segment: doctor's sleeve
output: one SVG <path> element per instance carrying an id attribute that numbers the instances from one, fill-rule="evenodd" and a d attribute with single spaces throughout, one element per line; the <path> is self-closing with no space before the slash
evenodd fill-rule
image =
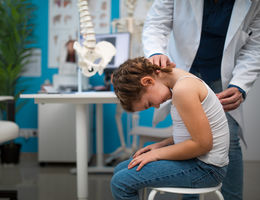
<path id="1" fill-rule="evenodd" d="M 168 38 L 173 26 L 173 10 L 174 0 L 155 0 L 149 11 L 144 25 L 142 37 L 143 46 L 144 54 L 147 58 L 148 57 L 155 53 L 166 54 L 167 47 L 168 43 Z"/>
<path id="2" fill-rule="evenodd" d="M 235 63 L 235 67 L 232 73 L 233 77 L 229 83 L 238 86 L 243 89 L 246 93 L 247 94 L 258 77 L 260 73 L 260 3 L 259 1 L 257 8 L 255 12 L 256 12 L 249 25 L 247 35 L 248 33 L 248 37 L 245 45 L 241 48 L 239 52 Z"/>

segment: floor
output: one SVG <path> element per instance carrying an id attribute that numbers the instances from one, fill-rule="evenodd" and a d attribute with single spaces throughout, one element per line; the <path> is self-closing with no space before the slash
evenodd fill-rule
<path id="1" fill-rule="evenodd" d="M 25 153 L 21 155 L 20 162 L 18 165 L 0 165 L 0 189 L 18 189 L 18 200 L 76 200 L 76 176 L 70 173 L 70 169 L 75 166 L 72 164 L 49 164 L 43 167 L 39 166 L 37 159 L 37 154 L 31 154 Z M 260 162 L 245 162 L 245 175 L 244 200 L 260 200 L 260 192 L 259 188 L 260 180 Z M 113 174 L 89 174 L 89 200 L 112 200 L 112 196 L 110 190 L 110 180 Z M 170 200 L 180 199 L 178 197 L 167 194 L 157 196 L 156 200 Z M 215 200 L 216 198 L 212 195 L 208 195 L 205 200 Z"/>

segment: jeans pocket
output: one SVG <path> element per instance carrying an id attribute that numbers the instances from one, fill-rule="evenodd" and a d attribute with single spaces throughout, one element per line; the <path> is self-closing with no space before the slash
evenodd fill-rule
<path id="1" fill-rule="evenodd" d="M 219 183 L 221 183 L 225 177 L 227 172 L 227 166 L 223 166 L 225 167 L 215 167 L 216 169 L 214 171 L 214 176 L 218 181 L 219 179 Z"/>
<path id="2" fill-rule="evenodd" d="M 198 188 L 213 187 L 219 184 L 220 183 L 216 177 L 214 176 L 212 171 L 210 172 L 208 172 L 204 174 L 199 177 L 198 177 L 192 181 L 192 187 L 194 188 Z"/>
<path id="3" fill-rule="evenodd" d="M 200 161 L 198 161 L 198 165 L 200 169 L 199 168 L 200 173 L 198 173 L 199 175 L 193 179 L 192 183 L 192 187 L 196 188 L 201 187 L 212 187 L 216 186 L 222 182 L 225 176 L 226 172 L 226 167 L 218 167 L 204 163 Z"/>

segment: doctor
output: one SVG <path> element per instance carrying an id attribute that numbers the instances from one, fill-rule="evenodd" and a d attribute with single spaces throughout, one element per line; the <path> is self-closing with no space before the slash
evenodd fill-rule
<path id="1" fill-rule="evenodd" d="M 149 57 L 151 62 L 163 66 L 172 61 L 176 64 L 176 67 L 189 71 L 202 78 L 215 92 L 222 104 L 228 118 L 230 131 L 230 139 L 229 166 L 227 175 L 223 183 L 222 192 L 226 200 L 241 200 L 243 197 L 243 166 L 241 148 L 239 142 L 240 137 L 244 142 L 243 133 L 244 125 L 243 127 L 242 108 L 241 103 L 245 100 L 246 96 L 259 74 L 260 70 L 260 0 L 255 0 L 155 0 L 147 16 L 143 31 L 143 44 L 145 56 Z M 185 199 L 191 198 L 191 196 L 186 196 Z"/>

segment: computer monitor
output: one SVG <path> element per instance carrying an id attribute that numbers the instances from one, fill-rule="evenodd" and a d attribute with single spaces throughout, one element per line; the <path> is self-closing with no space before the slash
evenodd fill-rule
<path id="1" fill-rule="evenodd" d="M 103 34 L 96 34 L 96 41 L 97 43 L 101 41 L 106 41 L 111 43 L 115 46 L 116 50 L 116 54 L 109 63 L 106 68 L 109 69 L 117 68 L 117 67 L 129 58 L 130 46 L 130 34 L 126 32 L 127 33 L 121 33 Z"/>
<path id="2" fill-rule="evenodd" d="M 111 82 L 110 84 L 111 75 L 115 69 L 119 67 L 120 63 L 121 64 L 129 58 L 130 48 L 130 33 L 126 32 L 124 32 L 122 33 L 100 34 L 96 34 L 96 43 L 100 42 L 101 41 L 106 41 L 111 43 L 115 46 L 116 50 L 116 54 L 109 63 L 104 70 L 104 88 L 98 90 L 110 90 L 110 88 Z M 83 42 L 83 38 L 81 35 L 81 43 Z"/>
<path id="3" fill-rule="evenodd" d="M 110 90 L 111 82 L 110 84 L 111 76 L 111 75 L 115 69 L 119 67 L 120 63 L 121 64 L 129 58 L 130 46 L 130 34 L 126 32 L 127 33 L 122 33 L 102 34 L 96 34 L 96 41 L 97 43 L 101 41 L 106 41 L 111 43 L 115 46 L 116 50 L 116 54 L 109 63 L 104 70 L 104 81 L 105 87 L 104 85 L 104 90 Z"/>

